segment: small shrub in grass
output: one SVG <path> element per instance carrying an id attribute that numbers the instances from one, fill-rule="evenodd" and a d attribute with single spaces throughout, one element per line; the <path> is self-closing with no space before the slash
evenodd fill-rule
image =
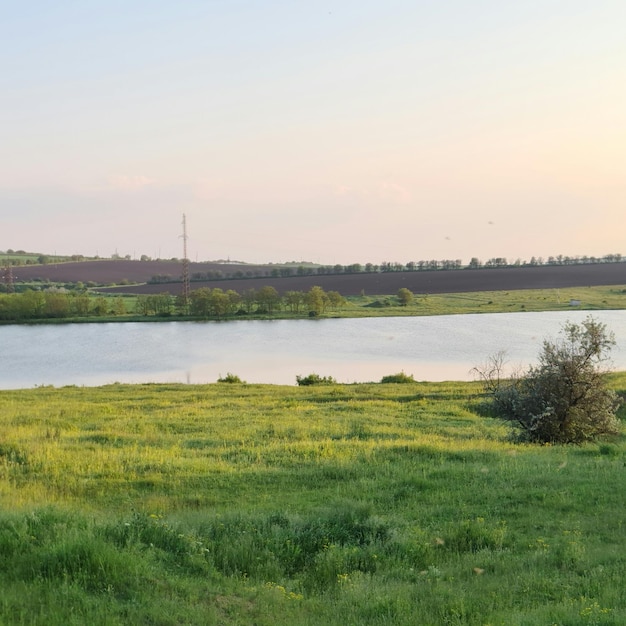
<path id="1" fill-rule="evenodd" d="M 330 385 L 337 384 L 337 381 L 333 377 L 329 376 L 322 377 L 315 373 L 311 373 L 310 375 L 304 376 L 297 375 L 296 378 L 297 384 L 300 386 L 323 385 Z"/>
<path id="2" fill-rule="evenodd" d="M 404 384 L 409 383 L 414 383 L 415 380 L 412 374 L 406 374 L 403 372 L 398 373 L 384 376 L 381 380 L 381 384 L 394 383 Z"/>
<path id="3" fill-rule="evenodd" d="M 232 373 L 228 373 L 223 377 L 220 376 L 217 380 L 218 383 L 227 383 L 242 384 L 246 383 L 240 377 Z"/>

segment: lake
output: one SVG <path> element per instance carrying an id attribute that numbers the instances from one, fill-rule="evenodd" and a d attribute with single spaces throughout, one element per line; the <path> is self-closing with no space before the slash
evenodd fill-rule
<path id="1" fill-rule="evenodd" d="M 526 365 L 535 361 L 544 338 L 555 338 L 565 321 L 580 322 L 590 313 L 585 311 L 491 314 L 421 317 L 302 320 L 199 322 L 112 323 L 24 326 L 0 326 L 0 389 L 28 388 L 41 385 L 95 386 L 117 382 L 130 383 L 157 382 L 208 383 L 230 372 L 251 383 L 296 384 L 296 375 L 316 374 L 333 377 L 342 383 L 378 381 L 385 375 L 403 371 L 419 380 L 472 380 L 471 369 L 496 352 L 505 350 L 512 365 Z M 615 334 L 618 344 L 612 355 L 615 369 L 626 370 L 626 311 L 595 311 L 592 316 L 605 323 Z"/>

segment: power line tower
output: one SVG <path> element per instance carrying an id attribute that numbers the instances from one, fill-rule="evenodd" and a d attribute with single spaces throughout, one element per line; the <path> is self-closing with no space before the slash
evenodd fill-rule
<path id="1" fill-rule="evenodd" d="M 14 278 L 12 270 L 12 267 L 8 262 L 3 271 L 3 281 L 5 284 L 7 294 L 8 293 L 12 293 L 15 291 L 14 282 Z"/>
<path id="2" fill-rule="evenodd" d="M 182 295 L 183 306 L 186 314 L 188 312 L 189 308 L 190 287 L 189 268 L 189 261 L 187 253 L 187 242 L 186 215 L 183 214 L 182 224 L 183 228 L 183 232 L 182 236 L 183 242 L 183 252 L 182 275 L 183 286 Z"/>

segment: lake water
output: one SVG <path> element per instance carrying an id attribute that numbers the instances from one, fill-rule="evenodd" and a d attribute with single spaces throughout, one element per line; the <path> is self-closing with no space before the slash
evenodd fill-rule
<path id="1" fill-rule="evenodd" d="M 251 383 L 296 384 L 296 375 L 307 375 L 313 372 L 345 383 L 379 381 L 383 376 L 403 371 L 419 380 L 472 380 L 471 369 L 499 350 L 506 350 L 511 365 L 526 365 L 536 360 L 543 338 L 555 338 L 565 321 L 579 322 L 589 314 L 584 311 L 493 314 L 423 317 L 306 320 L 82 324 L 27 326 L 0 326 L 0 389 L 28 388 L 40 385 L 64 385 L 94 386 L 116 382 L 132 383 L 155 382 L 208 383 L 230 372 Z M 592 314 L 615 333 L 618 345 L 611 355 L 615 369 L 626 370 L 626 311 L 597 311 Z"/>

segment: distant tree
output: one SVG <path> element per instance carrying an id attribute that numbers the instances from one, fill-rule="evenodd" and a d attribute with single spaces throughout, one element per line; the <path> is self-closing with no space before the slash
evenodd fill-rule
<path id="1" fill-rule="evenodd" d="M 596 321 L 590 316 L 580 324 L 567 323 L 563 328 L 561 339 L 555 342 L 544 341 L 538 365 L 531 367 L 526 373 L 502 380 L 502 359 L 493 359 L 490 367 L 477 370 L 492 400 L 492 407 L 496 414 L 517 424 L 522 431 L 522 438 L 532 442 L 553 443 L 581 443 L 594 440 L 602 436 L 619 434 L 620 427 L 616 414 L 619 403 L 617 395 L 607 387 L 606 371 L 601 366 L 615 342 L 613 334 L 607 330 L 605 325 Z"/>
<path id="2" fill-rule="evenodd" d="M 229 313 L 231 314 L 235 313 L 239 306 L 242 300 L 242 296 L 235 290 L 230 289 L 226 291 L 226 295 L 228 299 Z"/>
<path id="3" fill-rule="evenodd" d="M 89 314 L 90 302 L 90 297 L 85 293 L 79 293 L 71 298 L 71 307 L 72 313 L 78 316 L 85 316 Z"/>
<path id="4" fill-rule="evenodd" d="M 97 316 L 102 316 L 106 315 L 108 310 L 106 297 L 100 296 L 95 299 L 92 308 L 92 312 Z"/>
<path id="5" fill-rule="evenodd" d="M 503 267 L 507 266 L 507 259 L 503 257 L 495 257 L 490 259 L 485 263 L 485 267 L 495 268 L 498 267 Z"/>
<path id="6" fill-rule="evenodd" d="M 135 302 L 135 312 L 145 316 L 149 315 L 149 303 L 147 295 L 138 295 Z"/>
<path id="7" fill-rule="evenodd" d="M 243 290 L 242 295 L 242 301 L 244 308 L 247 313 L 251 313 L 254 307 L 257 302 L 257 291 L 253 288 Z"/>
<path id="8" fill-rule="evenodd" d="M 116 296 L 111 302 L 110 313 L 117 316 L 124 315 L 126 314 L 126 307 L 125 303 L 124 298 L 120 296 Z"/>
<path id="9" fill-rule="evenodd" d="M 257 293 L 256 299 L 259 307 L 271 315 L 279 306 L 280 302 L 280 297 L 277 290 L 271 286 L 264 286 Z"/>
<path id="10" fill-rule="evenodd" d="M 41 291 L 27 290 L 21 294 L 17 303 L 19 308 L 19 316 L 23 318 L 33 318 L 35 319 L 43 317 L 46 303 L 44 295 Z"/>
<path id="11" fill-rule="evenodd" d="M 327 298 L 329 307 L 333 310 L 336 310 L 340 307 L 345 306 L 346 302 L 345 298 L 338 292 L 331 290 L 326 293 Z"/>
<path id="12" fill-rule="evenodd" d="M 172 307 L 173 301 L 172 296 L 167 292 L 163 292 L 161 293 L 150 296 L 153 307 L 155 314 L 161 316 L 165 316 L 170 315 Z"/>
<path id="13" fill-rule="evenodd" d="M 403 288 L 398 289 L 397 297 L 400 302 L 401 306 L 407 306 L 411 304 L 413 300 L 414 294 L 407 288 Z"/>
<path id="14" fill-rule="evenodd" d="M 326 293 L 320 286 L 313 286 L 305 295 L 305 302 L 310 312 L 316 315 L 318 315 L 324 312 L 329 303 L 328 295 Z"/>
<path id="15" fill-rule="evenodd" d="M 286 292 L 283 297 L 283 301 L 290 312 L 295 313 L 299 313 L 301 307 L 304 301 L 304 293 L 301 291 L 295 291 L 291 290 Z"/>
<path id="16" fill-rule="evenodd" d="M 44 315 L 47 317 L 67 317 L 70 312 L 70 301 L 67 293 L 61 293 L 57 291 L 48 291 L 44 294 L 45 302 Z"/>
<path id="17" fill-rule="evenodd" d="M 211 311 L 211 289 L 204 287 L 190 291 L 189 295 L 190 299 L 190 311 L 191 315 L 201 317 L 208 317 Z"/>
<path id="18" fill-rule="evenodd" d="M 220 318 L 228 314 L 230 307 L 230 303 L 229 296 L 221 288 L 215 288 L 210 291 L 209 298 L 209 309 L 211 314 L 216 317 Z"/>

